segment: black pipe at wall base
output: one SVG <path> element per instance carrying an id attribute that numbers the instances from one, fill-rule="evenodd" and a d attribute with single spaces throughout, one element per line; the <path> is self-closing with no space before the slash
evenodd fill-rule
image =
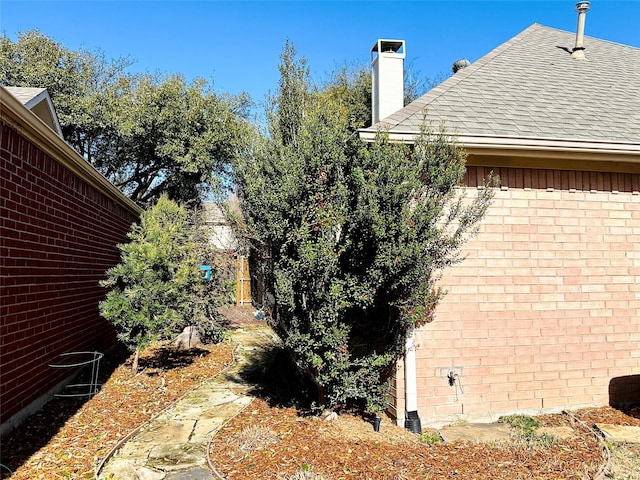
<path id="1" fill-rule="evenodd" d="M 374 419 L 373 427 L 375 432 L 379 432 L 380 430 L 381 421 L 381 417 L 376 416 Z"/>
<path id="2" fill-rule="evenodd" d="M 421 422 L 417 411 L 407 412 L 405 419 L 405 423 L 404 425 L 406 429 L 413 433 L 420 434 L 422 433 L 421 428 Z"/>

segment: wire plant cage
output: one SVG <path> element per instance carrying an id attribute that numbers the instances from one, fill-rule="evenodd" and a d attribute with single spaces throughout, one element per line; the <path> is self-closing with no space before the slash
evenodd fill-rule
<path id="1" fill-rule="evenodd" d="M 91 397 L 97 393 L 99 389 L 98 380 L 100 361 L 105 354 L 95 351 L 78 351 L 59 354 L 60 363 L 48 364 L 52 368 L 76 368 L 76 377 L 80 376 L 82 381 L 86 377 L 87 381 L 83 383 L 75 383 L 67 385 L 62 393 L 55 394 L 56 397 L 82 397 L 87 396 Z"/>

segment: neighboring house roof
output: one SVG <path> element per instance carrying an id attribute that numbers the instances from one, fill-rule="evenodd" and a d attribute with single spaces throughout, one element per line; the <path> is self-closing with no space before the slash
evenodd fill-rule
<path id="1" fill-rule="evenodd" d="M 387 127 L 390 137 L 410 141 L 417 132 L 425 118 L 435 129 L 444 120 L 448 131 L 454 134 L 465 148 L 505 148 L 514 151 L 530 149 L 569 151 L 581 151 L 588 153 L 632 155 L 632 162 L 640 162 L 640 49 L 585 36 L 585 59 L 572 58 L 571 52 L 575 44 L 575 34 L 534 24 L 472 64 L 461 70 L 414 102 L 361 133 L 364 138 L 372 138 L 378 128 Z"/>
<path id="2" fill-rule="evenodd" d="M 37 116 L 59 136 L 62 138 L 63 136 L 62 132 L 55 109 L 46 88 L 18 87 L 9 87 L 3 87 L 13 96 Z"/>

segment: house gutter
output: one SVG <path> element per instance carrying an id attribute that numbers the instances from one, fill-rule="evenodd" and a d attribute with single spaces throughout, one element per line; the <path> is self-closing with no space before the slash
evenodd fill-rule
<path id="1" fill-rule="evenodd" d="M 583 153 L 619 154 L 632 155 L 638 155 L 638 162 L 640 162 L 640 143 L 628 142 L 610 142 L 586 141 L 575 139 L 560 139 L 506 136 L 478 135 L 458 135 L 447 133 L 466 149 L 475 148 L 514 149 L 564 151 L 573 151 Z M 413 144 L 418 133 L 414 131 L 402 131 L 394 130 L 388 132 L 388 138 L 393 141 Z M 379 130 L 361 129 L 359 133 L 360 137 L 369 142 L 373 142 Z"/>
<path id="2" fill-rule="evenodd" d="M 88 162 L 83 158 L 53 130 L 4 88 L 0 85 L 0 120 L 12 129 L 20 134 L 73 173 L 110 198 L 134 215 L 138 216 L 142 213 L 142 209 L 124 194 Z"/>
<path id="3" fill-rule="evenodd" d="M 539 159 L 550 158 L 559 158 L 584 162 L 612 161 L 625 163 L 635 171 L 640 171 L 640 143 L 625 142 L 586 141 L 574 139 L 560 139 L 482 135 L 464 135 L 446 134 L 452 136 L 456 143 L 462 146 L 470 155 L 495 156 L 499 157 L 509 156 L 534 157 Z M 417 135 L 416 131 L 395 131 L 388 131 L 388 138 L 392 141 L 409 144 L 413 144 Z M 378 131 L 370 128 L 358 130 L 360 137 L 368 142 L 374 142 Z"/>

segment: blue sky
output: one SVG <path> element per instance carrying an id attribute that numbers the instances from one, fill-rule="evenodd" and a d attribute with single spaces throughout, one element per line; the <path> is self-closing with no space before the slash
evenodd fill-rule
<path id="1" fill-rule="evenodd" d="M 463 57 L 473 62 L 533 23 L 575 32 L 577 20 L 574 0 L 533 1 L 443 1 L 244 1 L 154 1 L 148 0 L 126 1 L 60 1 L 0 0 L 0 29 L 15 41 L 18 32 L 37 29 L 71 49 L 102 50 L 109 58 L 128 57 L 135 63 L 130 70 L 182 74 L 188 79 L 201 77 L 214 82 L 215 91 L 235 93 L 246 91 L 258 103 L 277 88 L 279 56 L 287 37 L 291 40 L 299 53 L 307 58 L 314 79 L 320 80 L 343 64 L 369 64 L 371 48 L 378 38 L 406 40 L 406 67 L 420 78 L 449 74 L 452 62 Z M 585 35 L 640 47 L 640 1 L 593 0 L 586 21 Z"/>

